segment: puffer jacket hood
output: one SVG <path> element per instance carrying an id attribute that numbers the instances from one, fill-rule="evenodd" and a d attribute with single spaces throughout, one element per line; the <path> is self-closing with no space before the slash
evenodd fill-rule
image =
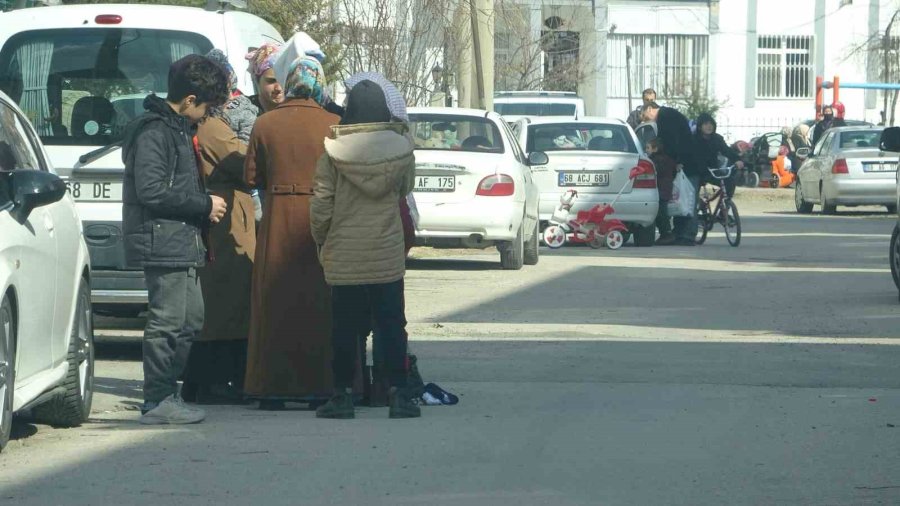
<path id="1" fill-rule="evenodd" d="M 713 127 L 713 133 L 716 133 L 717 129 L 717 124 L 713 116 L 707 113 L 701 113 L 697 118 L 696 122 L 697 128 L 697 135 L 700 135 L 700 126 L 706 123 L 712 123 Z"/>
<path id="2" fill-rule="evenodd" d="M 338 126 L 332 128 L 334 139 L 325 139 L 325 149 L 336 171 L 365 195 L 371 198 L 381 198 L 396 190 L 398 180 L 403 177 L 413 155 L 414 144 L 407 134 L 409 128 L 403 123 L 375 123 L 369 124 Z"/>

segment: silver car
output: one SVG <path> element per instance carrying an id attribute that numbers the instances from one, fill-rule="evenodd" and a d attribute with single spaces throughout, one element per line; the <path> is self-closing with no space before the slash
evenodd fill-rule
<path id="1" fill-rule="evenodd" d="M 540 195 L 540 219 L 543 225 L 551 218 L 560 201 L 560 196 L 569 189 L 577 190 L 579 196 L 571 212 L 586 210 L 598 204 L 610 204 L 621 193 L 614 205 L 615 214 L 611 216 L 626 223 L 638 246 L 651 246 L 655 239 L 655 221 L 659 204 L 659 198 L 655 173 L 639 176 L 629 184 L 629 175 L 632 168 L 642 165 L 652 166 L 634 132 L 628 125 L 617 119 L 590 117 L 574 119 L 549 117 L 519 120 L 514 130 L 525 153 L 547 153 L 549 164 L 531 167 Z"/>
<path id="2" fill-rule="evenodd" d="M 892 213 L 896 213 L 896 176 L 899 153 L 880 151 L 879 144 L 883 127 L 841 127 L 829 130 L 825 136 L 815 147 L 811 155 L 800 168 L 795 186 L 795 203 L 798 213 L 811 213 L 815 204 L 821 205 L 823 214 L 834 214 L 838 205 L 848 206 L 871 205 L 885 206 Z"/>

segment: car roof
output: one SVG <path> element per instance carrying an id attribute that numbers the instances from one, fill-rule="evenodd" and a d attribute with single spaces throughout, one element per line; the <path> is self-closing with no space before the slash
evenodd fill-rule
<path id="1" fill-rule="evenodd" d="M 574 118 L 567 116 L 542 116 L 540 117 L 530 117 L 521 119 L 527 124 L 532 125 L 557 124 L 571 124 L 575 123 L 596 124 L 621 125 L 626 125 L 626 123 L 620 119 L 616 118 L 601 117 L 595 116 L 589 116 Z"/>
<path id="2" fill-rule="evenodd" d="M 875 131 L 879 132 L 884 130 L 885 127 L 881 126 L 846 126 L 844 127 L 834 127 L 828 130 L 828 132 L 834 131 L 839 133 L 842 132 L 871 131 Z"/>
<path id="3" fill-rule="evenodd" d="M 501 116 L 492 111 L 477 109 L 446 107 L 412 107 L 407 110 L 408 115 L 416 114 L 423 115 L 421 114 L 456 116 L 481 117 L 487 117 L 499 121 Z"/>

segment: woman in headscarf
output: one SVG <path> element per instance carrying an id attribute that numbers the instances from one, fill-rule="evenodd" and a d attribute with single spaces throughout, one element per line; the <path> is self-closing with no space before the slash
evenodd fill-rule
<path id="1" fill-rule="evenodd" d="M 309 204 L 312 194 L 316 162 L 324 151 L 323 141 L 340 118 L 325 111 L 321 106 L 327 100 L 323 70 L 318 59 L 302 55 L 290 66 L 285 85 L 286 101 L 258 119 L 250 141 L 245 168 L 245 180 L 249 185 L 263 188 L 266 193 L 265 206 L 258 241 L 252 291 L 252 313 L 245 392 L 249 397 L 259 399 L 261 409 L 281 409 L 285 401 L 320 402 L 330 395 L 333 388 L 329 365 L 331 361 L 331 297 L 310 231 Z"/>
<path id="2" fill-rule="evenodd" d="M 251 98 L 259 108 L 261 114 L 272 110 L 285 100 L 282 84 L 277 81 L 273 67 L 274 61 L 281 46 L 276 43 L 267 42 L 247 54 L 245 58 L 249 63 L 249 71 L 257 82 L 258 95 Z"/>
<path id="3" fill-rule="evenodd" d="M 405 273 L 405 247 L 399 200 L 413 189 L 415 174 L 414 146 L 406 121 L 405 102 L 395 87 L 379 75 L 369 75 L 362 79 L 348 79 L 349 94 L 345 113 L 340 126 L 332 128 L 332 138 L 325 141 L 325 154 L 319 161 L 315 179 L 315 195 L 311 203 L 312 234 L 321 251 L 320 257 L 328 284 L 332 286 L 333 308 L 333 370 L 335 391 L 331 399 L 317 410 L 317 418 L 351 418 L 355 416 L 351 389 L 358 355 L 359 329 L 364 328 L 374 319 L 377 340 L 381 340 L 384 367 L 390 383 L 389 414 L 390 418 L 411 418 L 421 416 L 419 407 L 412 402 L 407 388 L 405 318 L 403 306 L 403 280 Z"/>
<path id="4" fill-rule="evenodd" d="M 197 134 L 198 157 L 207 189 L 227 202 L 228 210 L 224 218 L 209 230 L 210 263 L 199 271 L 205 307 L 204 327 L 199 341 L 193 344 L 186 371 L 184 393 L 200 404 L 220 404 L 242 402 L 250 318 L 250 291 L 256 243 L 254 208 L 249 187 L 243 178 L 247 144 L 240 139 L 238 131 L 249 119 L 245 114 L 256 109 L 243 95 L 235 94 L 236 76 L 222 53 L 215 49 L 208 57 L 221 64 L 232 78 L 232 97 L 223 107 L 215 109 L 199 126 Z"/>

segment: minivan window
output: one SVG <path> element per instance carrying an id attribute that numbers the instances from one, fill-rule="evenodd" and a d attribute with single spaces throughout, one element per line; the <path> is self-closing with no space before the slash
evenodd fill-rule
<path id="1" fill-rule="evenodd" d="M 514 116 L 570 116 L 574 117 L 576 114 L 576 105 L 568 103 L 554 103 L 550 102 L 536 103 L 494 103 L 494 111 L 501 115 Z"/>
<path id="2" fill-rule="evenodd" d="M 570 151 L 598 151 L 628 153 L 638 153 L 628 127 L 624 125 L 606 124 L 572 123 L 551 123 L 551 124 L 528 125 L 527 147 L 526 152 L 540 151 L 545 152 Z"/>
<path id="3" fill-rule="evenodd" d="M 177 31 L 123 28 L 68 28 L 22 32 L 10 38 L 0 51 L 0 88 L 15 100 L 34 126 L 44 143 L 48 145 L 105 145 L 119 140 L 126 124 L 143 112 L 143 100 L 150 92 L 165 97 L 167 92 L 168 69 L 172 62 L 190 54 L 206 54 L 213 46 L 203 35 Z"/>

